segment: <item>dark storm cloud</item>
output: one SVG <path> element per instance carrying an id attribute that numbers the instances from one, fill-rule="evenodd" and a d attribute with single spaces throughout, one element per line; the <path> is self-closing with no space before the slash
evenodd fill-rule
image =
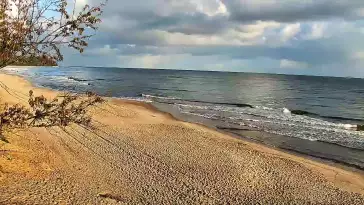
<path id="1" fill-rule="evenodd" d="M 261 20 L 271 20 L 281 22 L 291 22 L 317 20 L 325 20 L 334 18 L 357 19 L 363 18 L 357 13 L 357 9 L 364 8 L 364 0 L 323 0 L 305 1 L 301 0 L 297 1 L 282 1 L 280 0 L 272 1 L 273 3 L 266 6 L 263 2 L 262 6 L 259 0 L 254 3 L 246 4 L 246 1 L 238 0 L 225 0 L 223 1 L 231 15 L 230 18 L 236 21 L 243 22 Z"/>
<path id="2" fill-rule="evenodd" d="M 112 48 L 118 49 L 116 55 L 124 55 L 128 56 L 133 55 L 164 55 L 187 54 L 194 56 L 226 56 L 232 59 L 242 59 L 246 60 L 264 57 L 277 60 L 286 59 L 299 62 L 308 62 L 310 65 L 317 66 L 328 64 L 345 62 L 349 58 L 347 50 L 344 46 L 345 42 L 337 39 L 336 43 L 330 40 L 313 40 L 300 42 L 298 45 L 292 46 L 268 47 L 263 45 L 257 46 L 162 46 L 130 45 L 117 45 Z M 88 55 L 96 56 L 100 54 L 92 53 Z"/>
<path id="3" fill-rule="evenodd" d="M 154 18 L 148 20 L 148 21 L 140 23 L 139 28 L 144 30 L 147 29 L 157 29 L 164 30 L 170 32 L 174 32 L 181 33 L 189 35 L 196 34 L 208 35 L 217 34 L 222 31 L 229 28 L 231 24 L 226 16 L 217 16 L 211 17 L 205 14 L 201 13 L 196 13 L 192 14 L 178 14 L 171 16 L 154 16 Z"/>
<path id="4" fill-rule="evenodd" d="M 183 52 L 191 53 L 192 55 L 199 56 L 204 56 L 219 55 L 228 56 L 233 59 L 252 59 L 262 57 L 278 60 L 284 59 L 288 59 L 293 61 L 304 62 L 308 62 L 312 65 L 321 65 L 345 61 L 347 58 L 345 50 L 326 48 L 330 45 L 317 44 L 317 41 L 310 41 L 308 42 L 302 43 L 302 45 L 295 47 L 286 46 L 278 47 L 252 46 L 239 47 L 229 46 L 215 46 L 187 48 L 184 49 Z"/>
<path id="5" fill-rule="evenodd" d="M 191 1 L 185 1 L 179 0 L 179 6 L 174 6 L 177 1 L 173 0 L 150 0 L 146 1 L 110 0 L 105 11 L 104 18 L 116 18 L 120 20 L 121 25 L 124 20 L 136 22 L 132 29 L 140 31 L 157 29 L 172 32 L 178 32 L 190 35 L 195 34 L 202 34 L 206 35 L 219 33 L 223 30 L 242 24 L 253 23 L 260 20 L 265 21 L 290 22 L 336 19 L 360 19 L 363 17 L 358 14 L 358 10 L 364 7 L 364 0 L 312 0 L 308 1 L 298 0 L 278 0 L 274 1 L 244 0 L 223 0 L 221 1 L 226 8 L 226 13 L 210 16 L 191 6 Z M 203 1 L 199 0 L 195 2 L 202 2 L 208 7 L 209 4 L 216 4 L 217 1 Z M 95 3 L 98 0 L 88 0 Z M 183 2 L 187 6 L 181 6 Z M 114 29 L 118 29 L 117 25 Z"/>
<path id="6" fill-rule="evenodd" d="M 214 15 L 210 16 L 192 7 L 177 9 L 172 6 L 175 1 L 171 0 L 156 0 L 142 1 L 110 0 L 107 6 L 103 17 L 104 21 L 97 38 L 100 44 L 126 44 L 149 45 L 165 45 L 168 43 L 163 35 L 158 35 L 152 32 L 157 30 L 172 33 L 180 33 L 188 35 L 203 35 L 205 36 L 218 35 L 230 29 L 235 29 L 239 30 L 238 26 L 249 24 L 254 24 L 257 20 L 287 22 L 291 22 L 311 20 L 324 20 L 332 18 L 352 18 L 357 17 L 357 9 L 364 7 L 364 0 L 352 0 L 348 1 L 338 0 L 333 1 L 329 0 L 305 1 L 297 0 L 274 2 L 268 5 L 264 1 L 250 0 L 246 1 L 236 0 L 226 0 L 222 1 L 226 7 L 226 13 Z M 207 4 L 216 1 L 203 1 Z"/>
<path id="7" fill-rule="evenodd" d="M 244 24 L 259 21 L 295 22 L 302 21 L 338 19 L 361 19 L 363 16 L 358 15 L 358 10 L 364 7 L 364 0 L 317 0 L 307 1 L 299 0 L 273 1 L 269 4 L 265 3 L 267 1 L 251 0 L 244 1 L 242 0 L 226 0 L 220 1 L 226 6 L 226 15 L 219 15 L 209 16 L 196 9 L 187 11 L 177 9 L 173 10 L 168 4 L 175 1 L 150 0 L 147 4 L 137 1 L 133 1 L 134 3 L 123 1 L 109 1 L 108 10 L 106 13 L 106 18 L 110 16 L 118 16 L 123 19 L 132 20 L 136 21 L 140 29 L 159 29 L 174 32 L 179 32 L 189 34 L 213 34 L 236 24 Z M 166 14 L 160 13 L 159 8 L 166 7 L 165 10 L 170 9 L 174 11 Z"/>

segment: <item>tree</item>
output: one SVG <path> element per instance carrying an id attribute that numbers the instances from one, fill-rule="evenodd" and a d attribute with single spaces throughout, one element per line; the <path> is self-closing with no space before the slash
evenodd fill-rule
<path id="1" fill-rule="evenodd" d="M 16 62 L 12 63 L 12 65 L 17 66 L 57 66 L 57 62 L 52 59 L 50 59 L 46 56 L 41 56 L 37 57 L 25 57 L 19 58 Z"/>
<path id="2" fill-rule="evenodd" d="M 61 51 L 61 46 L 67 46 L 75 49 L 82 53 L 88 45 L 87 40 L 94 35 L 98 25 L 101 22 L 100 17 L 104 3 L 97 6 L 84 5 L 80 10 L 76 0 L 1 0 L 0 5 L 0 69 L 8 65 L 18 62 L 20 58 L 45 58 L 56 62 L 64 60 Z"/>
<path id="3" fill-rule="evenodd" d="M 61 50 L 62 45 L 78 50 L 81 54 L 88 45 L 87 40 L 94 35 L 98 25 L 101 22 L 100 17 L 104 3 L 93 7 L 85 4 L 80 10 L 76 0 L 0 0 L 0 69 L 8 65 L 37 61 L 54 63 L 63 60 L 63 56 Z M 103 102 L 103 99 L 92 93 L 86 93 L 86 95 L 71 94 L 67 93 L 52 100 L 48 100 L 42 96 L 35 97 L 32 91 L 29 91 L 29 106 L 13 105 L 10 106 L 6 104 L 0 106 L 0 140 L 5 139 L 3 135 L 4 131 L 20 128 L 36 127 L 65 126 L 74 123 L 85 127 L 91 123 L 91 118 L 86 114 L 89 107 Z M 2 88 L 7 89 L 7 87 L 1 83 Z"/>

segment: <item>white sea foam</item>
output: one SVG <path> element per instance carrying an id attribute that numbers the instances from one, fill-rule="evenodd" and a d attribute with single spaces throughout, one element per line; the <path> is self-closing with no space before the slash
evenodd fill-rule
<path id="1" fill-rule="evenodd" d="M 290 115 L 291 113 L 291 111 L 289 109 L 285 108 L 283 108 L 283 113 L 287 115 Z"/>
<path id="2" fill-rule="evenodd" d="M 157 96 L 146 94 L 142 94 L 142 97 L 147 98 L 154 98 L 159 99 L 172 100 L 176 100 L 176 98 L 172 97 L 167 97 Z"/>
<path id="3" fill-rule="evenodd" d="M 236 124 L 242 123 L 246 126 L 272 133 L 287 136 L 299 138 L 314 141 L 323 141 L 340 144 L 344 146 L 363 148 L 364 142 L 364 132 L 356 132 L 356 125 L 347 124 L 343 124 L 326 121 L 322 119 L 301 115 L 292 115 L 288 108 L 283 108 L 273 109 L 275 108 L 266 109 L 262 107 L 257 107 L 250 109 L 235 107 L 215 105 L 209 105 L 203 106 L 179 103 L 178 106 L 181 112 L 211 119 L 215 117 L 225 122 Z"/>
<path id="4" fill-rule="evenodd" d="M 216 119 L 216 115 L 202 114 L 194 113 L 186 111 L 181 111 L 181 113 L 188 114 L 201 117 L 208 119 Z"/>
<path id="5" fill-rule="evenodd" d="M 267 107 L 263 106 L 256 106 L 254 107 L 259 109 L 266 110 L 273 110 L 274 108 Z"/>
<path id="6" fill-rule="evenodd" d="M 260 122 L 260 120 L 252 119 L 245 119 L 246 121 L 255 122 Z"/>
<path id="7" fill-rule="evenodd" d="M 130 100 L 137 101 L 141 102 L 152 103 L 153 101 L 143 98 L 139 97 L 113 97 L 111 98 L 115 99 Z"/>
<path id="8" fill-rule="evenodd" d="M 355 129 L 359 126 L 356 125 L 348 124 L 340 124 L 340 126 L 344 127 L 346 129 Z"/>
<path id="9" fill-rule="evenodd" d="M 203 106 L 199 105 L 185 104 L 177 103 L 174 105 L 176 105 L 181 108 L 186 108 L 197 109 L 208 110 L 212 108 L 211 106 Z"/>

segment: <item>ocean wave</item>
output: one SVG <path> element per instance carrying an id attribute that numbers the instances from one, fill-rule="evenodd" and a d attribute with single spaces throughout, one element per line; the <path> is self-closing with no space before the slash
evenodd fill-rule
<path id="1" fill-rule="evenodd" d="M 204 101 L 188 99 L 184 99 L 173 97 L 158 96 L 147 94 L 141 94 L 142 97 L 158 99 L 165 100 L 174 100 L 187 103 L 197 103 L 215 105 L 224 105 L 237 107 L 242 108 L 255 108 L 255 106 L 249 104 L 243 103 L 234 103 L 222 102 L 218 102 Z M 180 102 L 175 102 L 178 103 Z"/>
<path id="2" fill-rule="evenodd" d="M 360 122 L 364 122 L 364 119 L 351 118 L 335 116 L 330 116 L 322 115 L 315 113 L 303 110 L 292 110 L 291 113 L 297 115 L 302 115 L 314 117 L 319 117 L 328 119 L 346 121 Z"/>
<path id="3" fill-rule="evenodd" d="M 310 126 L 317 125 L 321 126 L 338 127 L 352 130 L 357 128 L 359 126 L 356 124 L 341 123 L 337 123 L 326 121 L 319 115 L 308 114 L 309 112 L 293 110 L 291 111 L 286 108 L 280 109 L 266 108 L 262 109 L 262 107 L 257 107 L 256 109 L 242 110 L 233 109 L 229 107 L 219 106 L 208 106 L 190 105 L 178 104 L 179 106 L 192 108 L 195 109 L 213 110 L 238 114 L 242 117 L 238 120 L 248 120 L 244 119 L 244 115 L 248 115 L 256 117 L 277 120 L 276 123 L 281 122 L 287 121 L 288 122 L 293 121 L 291 122 L 300 123 L 303 127 L 302 123 L 307 124 Z M 344 119 L 349 120 L 347 118 L 330 117 L 337 119 Z M 349 119 L 355 121 L 360 121 L 357 119 Z M 320 116 L 322 118 L 316 118 Z"/>
<path id="4" fill-rule="evenodd" d="M 207 110 L 211 108 L 208 106 L 194 105 L 188 104 L 184 104 L 176 103 L 175 105 L 179 106 L 180 107 L 188 108 L 197 109 L 203 109 Z"/>
<path id="5" fill-rule="evenodd" d="M 329 142 L 334 141 L 342 141 L 342 146 L 355 147 L 359 145 L 351 145 L 350 141 L 347 137 L 352 136 L 354 141 L 364 141 L 364 133 L 357 132 L 358 124 L 349 122 L 353 121 L 358 122 L 358 119 L 351 119 L 335 117 L 328 117 L 319 115 L 315 113 L 303 110 L 290 110 L 287 108 L 276 108 L 265 106 L 254 106 L 245 104 L 213 102 L 194 100 L 187 100 L 174 97 L 170 97 L 142 94 L 142 98 L 157 102 L 171 104 L 175 105 L 179 111 L 186 114 L 193 115 L 208 119 L 218 120 L 232 124 L 240 124 L 267 132 L 304 139 L 314 141 L 320 140 Z M 334 122 L 328 119 L 336 119 Z"/>
<path id="6" fill-rule="evenodd" d="M 89 80 L 75 77 L 70 76 L 72 77 L 68 77 L 68 79 L 73 80 L 79 82 L 86 82 L 91 80 Z"/>
<path id="7" fill-rule="evenodd" d="M 310 112 L 303 110 L 292 110 L 291 113 L 297 115 L 301 115 L 314 116 L 318 116 L 318 114 Z"/>
<path id="8" fill-rule="evenodd" d="M 169 88 L 171 89 L 165 88 L 151 87 L 147 87 L 153 90 L 168 91 L 173 91 L 180 92 L 178 91 L 185 92 L 195 92 L 197 91 L 193 91 L 185 89 L 179 89 Z"/>
<path id="9" fill-rule="evenodd" d="M 142 97 L 147 98 L 154 99 L 152 98 L 156 99 L 171 100 L 178 100 L 178 98 L 170 97 L 157 96 L 153 95 L 145 94 L 141 94 Z"/>
<path id="10" fill-rule="evenodd" d="M 347 121 L 351 121 L 364 122 L 364 119 L 350 118 L 341 117 L 331 116 L 320 116 L 322 117 L 330 119 L 341 120 Z"/>
<path id="11" fill-rule="evenodd" d="M 302 118 L 299 118 L 290 117 L 291 113 L 294 116 L 305 116 L 309 117 L 308 119 L 316 119 L 314 123 L 323 124 L 327 125 L 327 123 L 336 127 L 340 127 L 352 130 L 357 128 L 359 124 L 340 123 L 328 121 L 322 121 L 322 119 L 335 120 L 339 122 L 354 122 L 359 123 L 364 121 L 363 119 L 349 118 L 333 116 L 329 116 L 321 115 L 311 112 L 303 110 L 290 110 L 287 108 L 273 108 L 262 106 L 254 106 L 247 104 L 225 103 L 221 103 L 201 101 L 182 100 L 186 102 L 191 102 L 204 103 L 211 104 L 211 106 L 204 106 L 185 104 L 178 103 L 179 106 L 188 107 L 198 109 L 209 109 L 226 112 L 240 112 L 240 114 L 246 114 L 257 117 L 261 117 L 271 119 L 286 119 L 290 121 L 292 120 L 298 122 L 302 121 Z M 239 110 L 232 109 L 229 107 L 224 107 L 224 105 L 237 107 L 240 108 L 256 108 L 249 111 L 256 110 L 267 111 L 265 112 L 247 112 Z M 172 99 L 176 100 L 178 98 L 166 98 L 168 99 Z M 307 118 L 303 118 L 306 122 Z M 219 104 L 221 106 L 215 106 Z M 278 111 L 282 109 L 284 111 Z M 317 123 L 321 121 L 323 123 Z"/>
<path id="12" fill-rule="evenodd" d="M 73 77 L 71 76 L 66 79 L 73 80 L 78 82 L 82 82 L 97 81 L 102 81 L 106 80 L 103 78 L 89 79 L 84 79 L 76 77 Z"/>
<path id="13" fill-rule="evenodd" d="M 213 118 L 231 124 L 239 124 L 266 132 L 281 135 L 313 141 L 336 142 L 342 146 L 361 149 L 364 143 L 364 132 L 357 132 L 357 125 L 353 123 L 341 123 L 326 121 L 321 118 L 317 118 L 310 116 L 291 114 L 285 114 L 282 110 L 284 108 L 275 108 L 263 109 L 262 107 L 258 107 L 251 109 L 242 108 L 219 105 L 206 105 L 176 104 L 181 112 L 188 114 L 195 115 L 209 119 Z"/>
<path id="14" fill-rule="evenodd" d="M 189 102 L 203 103 L 207 104 L 220 105 L 224 105 L 238 107 L 243 108 L 245 107 L 250 108 L 254 108 L 254 106 L 249 104 L 243 103 L 233 103 L 217 102 L 204 101 L 194 100 L 183 100 Z"/>
<path id="15" fill-rule="evenodd" d="M 65 76 L 54 76 L 50 77 L 52 80 L 69 80 L 69 78 Z"/>
<path id="16" fill-rule="evenodd" d="M 194 113 L 186 111 L 181 111 L 181 113 L 188 114 L 201 117 L 208 119 L 218 120 L 218 117 L 215 115 L 204 114 Z"/>
<path id="17" fill-rule="evenodd" d="M 265 110 L 275 110 L 273 108 L 262 106 L 255 106 L 255 108 Z"/>
<path id="18" fill-rule="evenodd" d="M 153 101 L 143 98 L 139 97 L 110 97 L 113 99 L 129 100 L 137 101 L 141 102 L 152 103 Z"/>

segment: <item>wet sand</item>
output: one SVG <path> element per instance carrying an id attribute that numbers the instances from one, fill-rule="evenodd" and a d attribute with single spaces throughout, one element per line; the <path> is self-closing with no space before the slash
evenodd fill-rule
<path id="1" fill-rule="evenodd" d="M 342 168 L 357 171 L 363 174 L 364 168 L 364 151 L 360 149 L 356 149 L 342 146 L 338 144 L 330 143 L 322 141 L 312 141 L 298 138 L 275 134 L 267 132 L 247 126 L 236 125 L 232 125 L 224 121 L 209 119 L 199 116 L 184 113 L 179 110 L 175 105 L 156 102 L 152 102 L 152 105 L 156 107 L 159 110 L 169 113 L 174 117 L 180 120 L 188 122 L 200 124 L 237 138 L 247 141 L 258 143 L 282 151 L 312 159 L 332 165 L 338 166 Z"/>
<path id="2" fill-rule="evenodd" d="M 131 101 L 108 99 L 107 103 L 92 109 L 95 130 L 89 130 L 74 125 L 63 130 L 59 128 L 39 128 L 7 133 L 8 144 L 0 142 L 0 204 L 229 204 L 255 204 L 259 202 L 265 204 L 364 204 L 364 175 L 360 172 L 354 172 L 282 152 L 257 144 L 232 137 L 200 125 L 179 121 L 168 114 L 160 112 L 148 104 Z M 9 93 L 2 89 L 0 91 L 1 101 L 26 104 L 28 91 L 32 89 L 37 94 L 43 94 L 48 98 L 56 96 L 57 92 L 45 89 L 34 88 L 30 83 L 19 77 L 0 74 L 0 81 L 9 87 Z"/>

